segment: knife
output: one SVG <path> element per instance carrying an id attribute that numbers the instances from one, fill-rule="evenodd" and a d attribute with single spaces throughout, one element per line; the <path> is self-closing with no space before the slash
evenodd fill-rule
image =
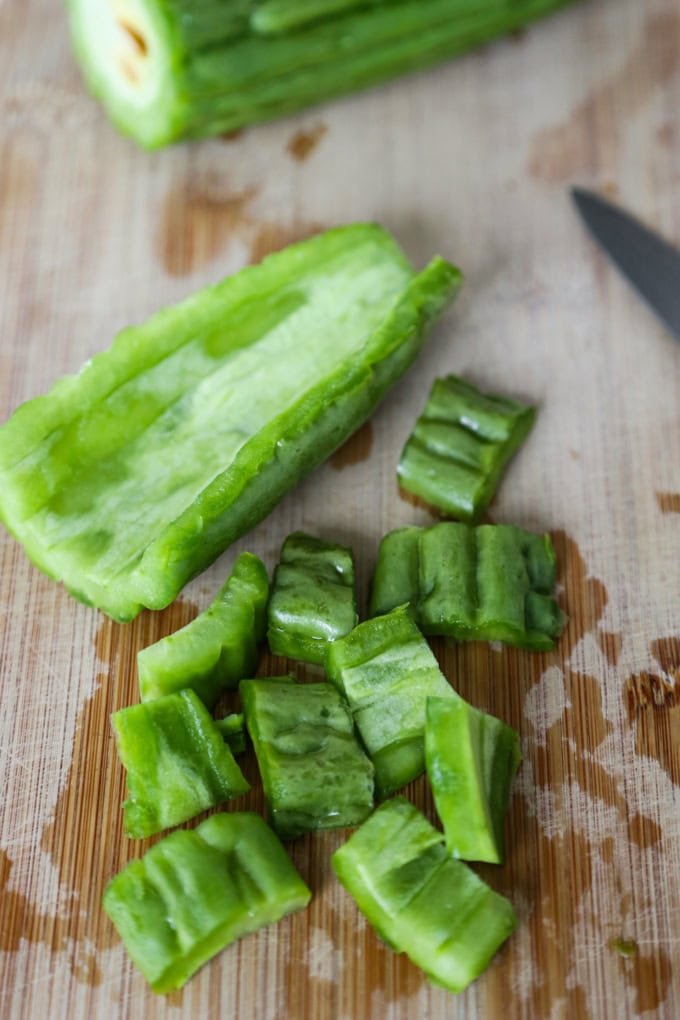
<path id="1" fill-rule="evenodd" d="M 571 193 L 576 206 L 590 232 L 614 263 L 668 328 L 680 339 L 680 252 L 624 211 L 595 194 L 575 187 Z"/>

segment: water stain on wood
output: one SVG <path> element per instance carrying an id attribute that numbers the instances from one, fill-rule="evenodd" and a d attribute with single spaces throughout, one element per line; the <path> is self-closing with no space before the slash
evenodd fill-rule
<path id="1" fill-rule="evenodd" d="M 561 721 L 563 730 L 568 739 L 573 739 L 577 747 L 592 754 L 605 740 L 615 727 L 604 716 L 602 705 L 602 689 L 599 681 L 588 674 L 567 670 L 564 677 L 565 693 L 569 704 L 564 710 Z"/>
<path id="2" fill-rule="evenodd" d="M 56 945 L 84 942 L 98 950 L 118 943 L 118 937 L 99 905 L 104 885 L 113 874 L 157 840 L 129 841 L 123 835 L 120 804 L 124 796 L 124 778 L 108 723 L 109 712 L 138 700 L 135 665 L 137 650 L 188 623 L 198 609 L 180 601 L 162 613 L 144 613 L 124 627 L 105 620 L 97 633 L 96 650 L 101 667 L 97 689 L 80 711 L 70 767 L 51 820 L 43 832 L 42 845 L 54 862 L 70 902 L 61 924 L 34 911 L 30 924 L 49 932 Z M 472 703 L 503 718 L 520 730 L 536 788 L 558 792 L 574 781 L 584 793 L 624 811 L 625 803 L 616 780 L 591 758 L 611 733 L 612 725 L 603 714 L 601 689 L 596 677 L 565 669 L 565 709 L 560 719 L 547 729 L 543 747 L 534 738 L 534 726 L 524 715 L 525 696 L 551 666 L 561 668 L 585 633 L 596 634 L 608 597 L 604 583 L 590 576 L 575 542 L 561 531 L 552 535 L 570 623 L 554 652 L 533 653 L 507 648 L 500 651 L 485 644 L 432 642 L 443 669 L 458 691 Z M 353 908 L 335 911 L 330 855 L 348 834 L 340 831 L 310 835 L 289 845 L 293 860 L 315 895 L 308 910 L 284 921 L 285 931 L 276 944 L 284 999 L 280 1016 L 375 1015 L 375 1002 L 414 1001 L 426 979 L 407 958 L 388 949 Z M 596 860 L 613 862 L 613 840 L 596 845 L 580 830 L 545 834 L 528 796 L 518 792 L 512 797 L 506 831 L 507 861 L 500 867 L 480 868 L 480 873 L 495 889 L 526 905 L 521 921 L 532 946 L 532 972 L 524 989 L 532 1016 L 549 1016 L 554 1004 L 562 999 L 569 1016 L 588 1016 L 587 993 L 568 979 L 576 949 L 579 912 L 592 893 Z M 516 989 L 518 963 L 514 941 L 510 938 L 485 975 L 483 996 L 488 1016 L 502 1015 Z M 254 935 L 244 948 L 235 947 L 214 973 L 255 974 L 271 941 Z M 638 1002 L 663 1001 L 668 984 L 665 956 L 658 965 L 647 959 L 635 976 Z M 330 974 L 310 978 L 307 953 L 312 930 L 324 931 L 334 947 Z M 239 759 L 254 788 L 239 804 L 239 808 L 262 811 L 264 806 L 253 753 Z M 631 822 L 631 839 L 639 846 L 653 845 L 659 835 L 652 820 L 637 815 Z M 73 962 L 76 979 L 89 984 L 99 980 L 92 953 L 83 953 Z M 428 816 L 433 817 L 431 794 L 423 776 L 405 792 Z M 672 666 L 677 650 L 672 639 L 662 639 L 653 646 L 657 661 Z M 273 658 L 265 653 L 257 674 L 275 673 Z M 568 861 L 572 884 L 556 881 Z"/>
<path id="3" fill-rule="evenodd" d="M 286 1020 L 290 1017 L 353 1017 L 357 1020 L 381 1015 L 376 1004 L 385 1007 L 394 1002 L 402 1003 L 417 994 L 426 982 L 423 972 L 402 953 L 397 954 L 381 940 L 351 901 L 346 909 L 335 909 L 334 902 L 337 886 L 330 865 L 331 853 L 349 837 L 351 830 L 338 830 L 333 833 L 314 834 L 306 853 L 319 861 L 303 875 L 313 892 L 313 899 L 304 914 L 293 917 L 284 979 L 282 983 L 285 999 L 277 1016 L 278 1020 Z M 315 940 L 332 950 L 324 968 L 310 969 L 310 945 Z"/>
<path id="4" fill-rule="evenodd" d="M 53 917 L 46 917 L 27 901 L 3 929 L 7 940 L 15 939 L 19 923 L 25 930 L 42 933 L 41 938 L 55 951 L 75 946 L 70 966 L 77 981 L 93 985 L 102 980 L 93 953 L 78 947 L 94 945 L 99 951 L 117 943 L 118 938 L 101 907 L 101 897 L 108 879 L 152 841 L 130 841 L 123 834 L 121 804 L 125 794 L 123 771 L 118 761 L 109 722 L 111 712 L 138 701 L 135 664 L 137 649 L 184 624 L 197 612 L 190 603 L 179 601 L 163 613 L 143 613 L 133 623 L 122 626 L 106 619 L 99 629 L 95 641 L 97 656 L 104 669 L 97 675 L 95 692 L 83 703 L 76 724 L 71 763 L 50 820 L 44 825 L 41 835 L 41 847 L 51 858 L 58 873 L 63 909 Z"/>
<path id="5" fill-rule="evenodd" d="M 600 649 L 609 663 L 613 665 L 617 664 L 619 660 L 623 643 L 623 637 L 621 633 L 602 630 L 598 630 L 596 636 L 597 642 Z"/>
<path id="6" fill-rule="evenodd" d="M 660 826 L 652 819 L 647 816 L 638 813 L 629 819 L 628 826 L 628 833 L 630 841 L 642 849 L 647 849 L 659 843 L 662 837 L 662 831 Z"/>
<path id="7" fill-rule="evenodd" d="M 635 729 L 635 749 L 638 754 L 656 759 L 674 784 L 680 785 L 680 640 L 674 637 L 658 639 L 651 643 L 650 650 L 662 667 L 663 673 L 640 672 L 627 678 L 624 687 L 624 696 L 629 722 Z"/>
<path id="8" fill-rule="evenodd" d="M 637 953 L 631 961 L 621 961 L 627 983 L 634 993 L 634 1006 L 636 1015 L 656 1011 L 667 998 L 669 986 L 672 975 L 671 961 L 666 951 L 658 947 L 654 955 L 644 955 Z"/>
<path id="9" fill-rule="evenodd" d="M 40 941 L 59 950 L 66 948 L 66 942 L 61 931 L 55 940 L 54 935 L 57 919 L 45 913 L 41 913 L 27 897 L 18 892 L 7 888 L 10 881 L 13 862 L 4 850 L 0 849 L 0 899 L 2 920 L 0 926 L 0 950 L 10 952 L 18 950 L 21 941 L 36 942 Z"/>
<path id="10" fill-rule="evenodd" d="M 665 514 L 674 513 L 680 513 L 680 493 L 668 492 L 656 492 L 655 495 L 658 507 L 661 512 Z"/>
<path id="11" fill-rule="evenodd" d="M 13 863 L 6 853 L 0 848 L 0 950 L 6 952 L 17 952 L 23 941 L 46 946 L 53 953 L 67 953 L 69 967 L 77 982 L 95 986 L 101 983 L 101 975 L 93 953 L 81 947 L 74 932 L 77 922 L 75 909 L 71 901 L 67 901 L 62 911 L 52 914 L 42 911 L 24 894 L 8 888 Z"/>
<path id="12" fill-rule="evenodd" d="M 624 693 L 630 723 L 636 727 L 636 751 L 640 754 L 655 758 L 674 783 L 680 784 L 680 638 L 672 635 L 658 638 L 650 643 L 650 652 L 660 667 L 661 673 L 640 672 L 627 678 Z"/>
<path id="13" fill-rule="evenodd" d="M 176 186 L 166 195 L 157 240 L 158 253 L 166 272 L 175 277 L 191 274 L 210 261 L 231 242 L 237 240 L 249 248 L 249 262 L 259 263 L 265 256 L 323 231 L 325 227 L 316 222 L 295 219 L 287 224 L 269 221 L 256 221 L 251 207 L 258 194 L 258 188 L 254 186 L 232 191 L 222 182 L 214 178 L 196 179 L 191 177 L 185 182 Z"/>
<path id="14" fill-rule="evenodd" d="M 590 575 L 575 541 L 562 531 L 553 531 L 551 536 L 557 559 L 558 583 L 565 589 L 559 600 L 568 616 L 567 624 L 554 650 L 547 652 L 532 652 L 504 646 L 500 651 L 485 642 L 448 642 L 441 639 L 433 639 L 432 646 L 443 670 L 462 696 L 479 708 L 499 716 L 520 731 L 526 727 L 524 708 L 526 695 L 550 667 L 563 668 L 563 664 L 584 635 L 595 632 L 608 601 L 608 593 L 602 581 Z M 602 714 L 600 686 L 596 680 L 574 673 L 566 676 L 565 684 L 569 685 L 572 696 L 584 701 L 591 716 L 591 732 L 586 745 L 592 750 L 606 735 L 610 725 Z M 567 720 L 574 717 L 573 711 L 567 708 Z"/>
<path id="15" fill-rule="evenodd" d="M 533 140 L 527 162 L 528 172 L 535 178 L 550 183 L 572 180 L 585 173 L 595 174 L 598 168 L 615 165 L 624 129 L 634 113 L 646 103 L 656 90 L 670 80 L 680 62 L 680 49 L 677 44 L 680 27 L 680 15 L 676 13 L 660 13 L 648 17 L 639 41 L 615 73 L 577 105 L 564 123 L 540 131 Z M 629 82 L 635 82 L 635 89 L 628 88 Z"/>
<path id="16" fill-rule="evenodd" d="M 661 668 L 666 674 L 677 682 L 680 682 L 680 637 L 673 635 L 655 639 L 650 644 L 650 652 Z"/>
<path id="17" fill-rule="evenodd" d="M 307 239 L 321 232 L 326 228 L 316 222 L 307 222 L 295 221 L 289 225 L 273 222 L 263 222 L 256 227 L 250 238 L 250 263 L 258 263 L 265 257 L 290 245 Z"/>
<path id="18" fill-rule="evenodd" d="M 594 865 L 598 851 L 583 833 L 573 830 L 548 838 L 541 831 L 536 819 L 528 815 L 522 798 L 514 797 L 506 830 L 506 861 L 500 868 L 501 876 L 492 881 L 485 867 L 477 869 L 485 880 L 491 881 L 514 902 L 528 904 L 528 915 L 519 919 L 532 951 L 532 969 L 518 986 L 517 978 L 522 972 L 512 937 L 485 977 L 485 1016 L 502 1017 L 519 997 L 525 1004 L 523 1016 L 550 1017 L 556 1003 L 561 1002 L 564 1017 L 585 1018 L 590 1017 L 584 988 L 568 976 L 580 946 L 577 928 L 582 905 L 591 899 L 594 881 Z M 559 881 L 557 876 L 564 873 L 565 866 L 570 870 L 570 882 Z"/>
<path id="19" fill-rule="evenodd" d="M 406 503 L 418 509 L 426 510 L 432 517 L 442 519 L 442 516 L 438 510 L 433 507 L 420 497 L 398 486 L 398 493 L 401 500 Z"/>
<path id="20" fill-rule="evenodd" d="M 303 913 L 290 918 L 284 971 L 281 985 L 282 999 L 277 1016 L 278 1020 L 285 1020 L 289 1017 L 323 1017 L 344 1015 L 340 1003 L 345 976 L 348 966 L 355 973 L 351 957 L 343 938 L 343 919 L 333 906 L 335 880 L 330 863 L 331 855 L 350 834 L 350 829 L 306 834 L 290 845 L 293 852 L 293 862 L 313 893 L 311 903 Z M 361 933 L 357 932 L 355 942 L 360 942 Z M 314 954 L 321 951 L 321 959 Z"/>
<path id="21" fill-rule="evenodd" d="M 157 241 L 159 257 L 167 273 L 174 277 L 189 275 L 208 263 L 236 237 L 240 237 L 253 229 L 251 206 L 259 190 L 253 186 L 231 191 L 225 185 L 213 180 L 197 180 L 191 179 L 173 188 L 166 196 Z"/>
<path id="22" fill-rule="evenodd" d="M 373 441 L 373 433 L 372 424 L 369 420 L 357 429 L 349 439 L 330 456 L 330 464 L 336 470 L 342 470 L 347 467 L 369 460 L 371 454 Z"/>
<path id="23" fill-rule="evenodd" d="M 677 685 L 674 681 L 663 675 L 643 671 L 627 678 L 625 688 L 626 698 L 629 720 L 633 721 L 638 715 L 641 710 L 654 709 L 670 709 L 678 705 L 680 701 L 680 692 Z"/>
<path id="24" fill-rule="evenodd" d="M 328 126 L 324 122 L 320 122 L 310 128 L 298 130 L 287 142 L 286 149 L 289 155 L 297 162 L 304 162 L 311 156 L 328 130 Z"/>
<path id="25" fill-rule="evenodd" d="M 164 832 L 145 840 L 130 840 L 124 834 L 121 804 L 126 794 L 124 770 L 119 762 L 109 720 L 112 712 L 139 701 L 135 658 L 139 650 L 184 626 L 196 616 L 199 608 L 188 600 L 178 600 L 162 612 L 143 612 L 131 623 L 122 626 L 106 618 L 95 635 L 96 656 L 102 667 L 94 693 L 84 702 L 77 719 L 71 763 L 51 817 L 42 829 L 41 846 L 57 868 L 63 910 L 52 916 L 42 912 L 24 896 L 5 890 L 12 863 L 0 850 L 0 881 L 2 920 L 0 927 L 0 949 L 16 949 L 21 939 L 43 942 L 54 951 L 69 951 L 72 974 L 79 983 L 94 985 L 101 981 L 95 953 L 119 944 L 119 937 L 101 906 L 101 896 L 110 878 L 164 836 Z M 238 802 L 239 809 L 266 812 L 254 754 L 251 749 L 238 759 L 253 789 Z M 266 655 L 258 670 L 261 675 L 271 675 L 271 665 Z M 212 812 L 206 812 L 186 825 L 190 828 Z M 179 1004 L 182 992 L 173 995 L 173 1005 Z"/>
<path id="26" fill-rule="evenodd" d="M 552 798 L 555 819 L 570 817 L 567 801 L 575 787 L 593 808 L 599 802 L 615 812 L 624 831 L 628 828 L 626 796 L 620 781 L 596 758 L 599 750 L 614 731 L 604 712 L 600 679 L 564 666 L 586 633 L 603 640 L 611 658 L 619 654 L 620 637 L 598 630 L 609 597 L 603 581 L 591 576 L 576 543 L 563 532 L 552 533 L 568 623 L 554 652 L 533 653 L 507 647 L 499 651 L 485 644 L 432 642 L 441 666 L 459 693 L 472 704 L 503 719 L 520 731 L 530 789 L 525 795 L 519 782 L 506 821 L 506 860 L 503 866 L 478 868 L 482 877 L 517 903 L 525 904 L 521 925 L 532 954 L 532 967 L 518 987 L 518 943 L 511 938 L 484 978 L 485 1015 L 501 1016 L 520 993 L 528 1016 L 549 1017 L 559 1001 L 564 1016 L 590 1017 L 587 992 L 569 976 L 580 947 L 580 925 L 586 913 L 592 937 L 605 943 L 611 934 L 604 930 L 591 902 L 596 863 L 605 868 L 607 892 L 625 915 L 627 891 L 615 863 L 615 837 L 595 841 L 589 836 L 586 817 L 583 830 L 543 830 L 535 804 L 538 794 Z M 550 668 L 560 670 L 564 678 L 564 708 L 560 717 L 539 734 L 536 721 L 525 716 L 526 696 Z M 630 822 L 630 837 L 642 850 L 655 845 L 662 834 L 653 819 L 638 814 Z M 557 880 L 568 866 L 570 882 Z"/>
<path id="27" fill-rule="evenodd" d="M 561 716 L 547 730 L 542 741 L 532 744 L 532 773 L 537 787 L 554 790 L 558 812 L 562 809 L 563 791 L 573 783 L 592 801 L 599 801 L 609 807 L 614 807 L 622 818 L 626 818 L 626 800 L 618 780 L 603 766 L 595 760 L 595 753 L 614 728 L 603 714 L 600 682 L 584 674 L 565 670 L 564 679 L 567 704 Z"/>

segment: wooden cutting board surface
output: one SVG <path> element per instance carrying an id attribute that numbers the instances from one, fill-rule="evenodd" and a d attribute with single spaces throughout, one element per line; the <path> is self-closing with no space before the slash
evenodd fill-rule
<path id="1" fill-rule="evenodd" d="M 350 442 L 160 614 L 145 613 L 124 627 L 79 604 L 29 565 L 20 547 L 4 533 L 0 539 L 0 771 L 0 1014 L 5 1018 L 255 1017 L 276 1020 L 367 1018 L 672 1018 L 680 1015 L 680 709 L 676 686 L 680 663 L 680 348 L 595 250 L 570 207 L 567 189 L 576 182 L 608 194 L 680 244 L 680 10 L 675 0 L 592 0 L 444 67 L 236 136 L 147 155 L 116 134 L 83 91 L 69 52 L 61 4 L 0 2 L 0 416 L 110 344 L 116 330 L 293 240 L 331 224 L 374 218 L 392 230 L 419 266 L 437 251 L 462 265 L 468 282 L 410 374 Z M 381 534 L 397 525 L 432 521 L 427 511 L 400 498 L 394 479 L 397 456 L 435 376 L 449 371 L 540 405 L 536 428 L 500 486 L 490 517 L 553 533 L 569 624 L 554 654 L 535 655 L 484 645 L 434 645 L 447 677 L 463 696 L 518 728 L 524 755 L 508 816 L 506 864 L 479 870 L 516 905 L 521 925 L 481 979 L 460 997 L 432 988 L 413 964 L 382 946 L 333 877 L 329 856 L 346 832 L 297 839 L 289 851 L 315 896 L 308 911 L 243 940 L 205 967 L 180 993 L 161 999 L 149 992 L 99 905 L 108 878 L 147 846 L 124 838 L 120 816 L 125 784 L 108 723 L 110 712 L 137 700 L 135 658 L 138 648 L 179 627 L 208 604 L 241 549 L 251 549 L 273 567 L 281 541 L 295 527 L 347 542 L 354 547 L 363 600 Z M 244 764 L 254 791 L 234 806 L 263 809 L 254 761 Z M 407 791 L 422 808 L 432 811 L 424 779 Z M 636 943 L 632 959 L 617 952 L 617 939 Z M 262 662 L 262 673 L 285 670 L 282 660 Z"/>

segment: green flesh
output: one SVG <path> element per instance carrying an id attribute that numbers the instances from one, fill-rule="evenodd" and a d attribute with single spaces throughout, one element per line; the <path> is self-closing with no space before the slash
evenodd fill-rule
<path id="1" fill-rule="evenodd" d="M 418 810 L 405 799 L 398 797 L 381 805 L 373 814 L 331 858 L 336 875 L 381 937 L 397 952 L 405 952 L 435 983 L 455 992 L 460 992 L 485 970 L 495 952 L 517 926 L 516 916 L 509 901 L 492 890 L 464 864 L 448 856 L 441 836 Z"/>
<path id="2" fill-rule="evenodd" d="M 243 713 L 234 713 L 220 719 L 215 720 L 215 725 L 234 756 L 244 753 L 247 747 L 245 724 Z"/>
<path id="3" fill-rule="evenodd" d="M 395 606 L 408 603 L 418 624 L 427 635 L 447 635 L 459 640 L 499 640 L 513 646 L 534 650 L 551 650 L 564 625 L 565 618 L 554 597 L 556 574 L 555 552 L 548 535 L 533 534 L 511 525 L 480 525 L 475 527 L 461 523 L 446 522 L 426 529 L 413 527 L 394 530 L 383 538 L 373 580 L 370 608 L 372 616 L 388 612 Z"/>
<path id="4" fill-rule="evenodd" d="M 282 838 L 292 838 L 310 830 L 356 825 L 368 816 L 373 806 L 373 766 L 358 744 L 349 708 L 334 687 L 326 683 L 298 684 L 288 677 L 242 681 L 240 688 L 248 730 L 255 748 L 272 825 Z"/>
<path id="5" fill-rule="evenodd" d="M 141 860 L 135 860 L 109 882 L 102 904 L 116 927 L 130 955 L 156 993 L 164 993 L 181 987 L 204 963 L 235 940 L 306 906 L 311 896 L 277 838 L 260 816 L 248 813 L 216 814 L 191 831 L 176 831 L 152 847 Z"/>
<path id="6" fill-rule="evenodd" d="M 441 671 L 427 643 L 403 606 L 386 615 L 360 624 L 351 634 L 334 642 L 329 648 L 326 667 L 328 675 L 347 699 L 362 740 L 374 764 L 377 794 L 382 799 L 417 777 L 425 768 L 424 746 L 426 701 L 428 696 L 449 697 L 454 693 Z"/>
<path id="7" fill-rule="evenodd" d="M 357 225 L 333 230 L 289 248 L 160 313 L 141 326 L 123 331 L 109 350 L 88 362 L 78 375 L 59 380 L 48 395 L 22 405 L 0 431 L 0 516 L 39 568 L 65 583 L 75 596 L 123 621 L 133 618 L 142 606 L 158 609 L 170 603 L 184 584 L 270 511 L 287 490 L 322 461 L 357 428 L 418 354 L 426 328 L 459 287 L 460 274 L 440 258 L 416 276 L 391 238 L 377 226 Z"/>
<path id="8" fill-rule="evenodd" d="M 68 0 L 73 47 L 91 91 L 99 98 L 118 127 L 145 147 L 157 147 L 185 137 L 196 137 L 233 131 L 247 124 L 282 116 L 314 103 L 375 84 L 387 78 L 437 62 L 514 29 L 565 4 L 565 0 L 397 0 L 263 0 Z"/>
<path id="9" fill-rule="evenodd" d="M 521 758 L 517 733 L 499 719 L 475 709 L 456 694 L 452 699 L 428 698 L 426 714 L 426 736 L 425 740 L 427 771 L 437 810 L 444 829 L 447 849 L 452 856 L 466 860 L 500 863 L 503 858 L 503 828 L 509 800 L 510 784 Z"/>
<path id="10" fill-rule="evenodd" d="M 324 664 L 329 643 L 350 632 L 358 622 L 352 553 L 348 548 L 300 533 L 295 533 L 286 539 L 281 550 L 280 561 L 274 573 L 271 596 L 268 607 L 268 644 L 272 653 L 317 664 Z"/>
<path id="11" fill-rule="evenodd" d="M 397 472 L 400 485 L 450 516 L 466 521 L 475 521 L 489 505 L 505 465 L 524 440 L 532 425 L 535 415 L 535 409 L 495 395 L 483 394 L 459 377 L 448 376 L 435 381 L 426 405 L 401 455 Z"/>
<path id="12" fill-rule="evenodd" d="M 221 692 L 227 688 L 235 688 L 240 680 L 254 673 L 257 663 L 257 648 L 264 637 L 269 586 L 266 568 L 257 557 L 249 553 L 242 553 L 236 560 L 231 574 L 209 608 L 185 627 L 139 652 L 137 658 L 141 699 L 146 701 L 190 687 L 209 708 L 213 708 Z"/>
<path id="13" fill-rule="evenodd" d="M 229 748 L 205 707 L 192 690 L 186 690 L 145 704 L 131 706 L 115 712 L 111 717 L 120 759 L 127 772 L 128 799 L 123 803 L 126 834 L 133 838 L 143 838 L 190 819 L 202 811 L 246 792 L 250 788 Z"/>

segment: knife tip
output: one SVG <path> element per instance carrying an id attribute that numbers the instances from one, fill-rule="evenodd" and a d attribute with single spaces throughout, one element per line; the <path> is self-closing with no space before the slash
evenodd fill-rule
<path id="1" fill-rule="evenodd" d="M 574 203 L 579 206 L 591 200 L 592 200 L 592 194 L 586 190 L 577 186 L 575 186 L 570 189 L 570 195 Z"/>

